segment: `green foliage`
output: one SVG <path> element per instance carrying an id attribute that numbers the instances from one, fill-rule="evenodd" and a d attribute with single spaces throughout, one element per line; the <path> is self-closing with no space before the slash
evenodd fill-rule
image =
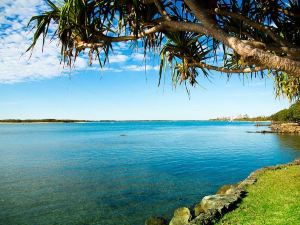
<path id="1" fill-rule="evenodd" d="M 171 1 L 167 0 L 152 1 L 140 0 L 114 0 L 110 1 L 98 0 L 59 0 L 55 1 L 46 0 L 49 10 L 32 17 L 29 24 L 34 29 L 33 41 L 28 50 L 32 50 L 40 38 L 44 43 L 47 35 L 58 40 L 61 47 L 61 57 L 63 62 L 71 66 L 78 56 L 88 51 L 90 65 L 94 60 L 98 60 L 101 67 L 105 65 L 114 47 L 113 43 L 122 41 L 131 42 L 132 46 L 143 46 L 145 56 L 149 52 L 156 53 L 160 52 L 161 61 L 159 74 L 161 79 L 164 68 L 168 63 L 171 68 L 173 84 L 182 83 L 194 86 L 197 82 L 197 76 L 202 75 L 207 77 L 211 74 L 207 73 L 213 68 L 218 67 L 230 70 L 241 69 L 251 69 L 257 66 L 263 68 L 267 65 L 260 65 L 253 59 L 239 55 L 234 51 L 212 36 L 205 33 L 183 32 L 162 29 L 145 34 L 148 31 L 167 21 L 201 24 L 184 0 Z M 274 55 L 299 61 L 298 49 L 300 48 L 300 6 L 299 1 L 293 0 L 284 1 L 280 0 L 209 0 L 205 1 L 198 1 L 200 9 L 206 13 L 212 23 L 229 35 L 237 38 L 248 43 L 259 43 L 260 47 L 256 47 Z M 300 95 L 300 78 L 284 73 L 278 69 L 270 68 L 266 70 L 275 78 L 276 94 L 286 96 L 291 100 L 297 99 Z M 191 65 L 195 62 L 205 63 L 212 62 L 211 67 Z M 265 72 L 251 72 L 251 78 L 258 75 L 265 76 Z M 286 50 L 281 49 L 296 49 L 296 54 Z"/>
<path id="2" fill-rule="evenodd" d="M 34 24 L 33 30 L 35 29 L 32 45 L 27 50 L 33 49 L 40 38 L 44 41 L 49 31 L 49 26 L 54 27 L 53 38 L 58 38 L 61 45 L 61 52 L 62 60 L 70 66 L 75 61 L 79 54 L 86 49 L 82 44 L 101 44 L 101 47 L 89 47 L 89 60 L 91 64 L 93 59 L 98 59 L 101 67 L 103 66 L 109 58 L 109 53 L 112 48 L 112 37 L 118 37 L 122 35 L 136 35 L 142 31 L 144 27 L 141 25 L 146 21 L 151 21 L 157 12 L 156 8 L 153 4 L 148 6 L 141 4 L 136 0 L 117 0 L 113 1 L 79 0 L 66 0 L 57 4 L 49 0 L 47 0 L 49 10 L 37 16 L 33 16 L 29 22 L 28 26 Z M 160 44 L 161 40 L 158 34 L 144 40 L 144 48 L 154 48 Z M 105 53 L 102 59 L 100 53 Z"/>
<path id="3" fill-rule="evenodd" d="M 278 112 L 274 114 L 270 117 L 272 119 L 270 120 L 281 122 L 300 122 L 300 101 L 297 101 L 297 102 L 292 105 L 291 105 L 289 109 L 285 109 Z"/>
<path id="4" fill-rule="evenodd" d="M 199 72 L 196 68 L 187 66 L 193 58 L 193 61 L 200 61 L 205 60 L 209 58 L 208 54 L 210 50 L 206 48 L 204 43 L 200 41 L 200 35 L 194 33 L 188 32 L 175 32 L 166 34 L 167 40 L 162 47 L 160 54 L 161 59 L 160 66 L 160 77 L 161 79 L 163 68 L 168 62 L 171 67 L 172 73 L 172 79 L 174 86 L 178 83 L 182 83 L 188 80 L 191 85 L 195 85 L 197 83 L 196 78 Z M 208 71 L 204 68 L 202 68 L 202 71 L 205 76 L 208 76 Z"/>
<path id="5" fill-rule="evenodd" d="M 65 119 L 67 120 L 61 119 L 23 119 L 25 120 L 17 119 L 3 119 L 5 120 L 0 120 L 0 123 L 66 123 L 83 122 L 90 122 L 92 121 L 82 120 L 71 120 Z"/>
<path id="6" fill-rule="evenodd" d="M 275 92 L 277 97 L 284 96 L 285 96 L 291 101 L 297 99 L 299 99 L 300 95 L 300 77 L 288 76 L 289 75 L 283 72 L 276 72 L 274 78 L 275 76 Z"/>

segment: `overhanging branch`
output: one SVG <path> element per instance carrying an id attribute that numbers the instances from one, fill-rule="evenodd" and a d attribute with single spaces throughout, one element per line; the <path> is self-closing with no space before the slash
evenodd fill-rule
<path id="1" fill-rule="evenodd" d="M 192 67 L 205 68 L 209 70 L 212 70 L 220 72 L 229 73 L 252 73 L 262 71 L 268 69 L 265 67 L 257 67 L 249 68 L 251 67 L 245 68 L 241 68 L 233 69 L 211 65 L 201 62 L 195 62 L 193 63 L 189 63 L 188 66 Z"/>
<path id="2" fill-rule="evenodd" d="M 105 42 L 111 42 L 109 43 L 118 42 L 123 42 L 128 41 L 137 40 L 148 35 L 161 31 L 165 26 L 165 25 L 166 24 L 162 23 L 158 25 L 148 29 L 137 35 L 132 35 L 115 37 L 104 35 L 103 33 L 99 32 L 94 35 L 93 39 L 98 40 L 95 42 L 87 43 L 81 42 L 75 43 L 77 48 L 85 49 L 86 48 L 96 48 L 103 47 L 105 44 Z"/>
<path id="3" fill-rule="evenodd" d="M 284 42 L 286 41 L 284 40 L 273 32 L 270 27 L 267 27 L 263 25 L 257 23 L 246 17 L 241 14 L 230 12 L 217 8 L 212 12 L 216 12 L 214 13 L 225 16 L 229 16 L 233 18 L 237 19 L 245 23 L 254 28 L 264 32 L 272 38 L 275 42 L 280 44 L 282 46 L 288 46 L 288 43 Z M 212 13 L 211 11 L 210 13 Z"/>
<path id="4" fill-rule="evenodd" d="M 267 68 L 286 72 L 290 75 L 300 77 L 300 62 L 288 58 L 277 56 L 273 54 L 263 50 L 255 48 L 252 46 L 243 42 L 237 38 L 226 33 L 221 29 L 217 25 L 213 20 L 208 17 L 206 13 L 198 4 L 197 0 L 184 0 L 185 2 L 203 26 L 207 30 L 207 34 L 211 35 L 214 38 L 220 41 L 225 45 L 231 48 L 238 54 L 246 59 L 250 61 L 256 62 L 259 66 L 265 65 Z"/>

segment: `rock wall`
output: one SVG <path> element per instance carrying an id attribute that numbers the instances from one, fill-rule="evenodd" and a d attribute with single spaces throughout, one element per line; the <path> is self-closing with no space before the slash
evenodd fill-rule
<path id="1" fill-rule="evenodd" d="M 280 133 L 287 133 L 300 134 L 300 125 L 297 123 L 282 123 L 280 124 L 272 124 L 270 127 L 273 132 Z"/>
<path id="2" fill-rule="evenodd" d="M 300 165 L 300 158 L 291 163 L 280 165 L 275 166 L 267 167 L 257 170 L 249 175 L 246 179 L 239 183 L 235 185 L 226 185 L 220 188 L 216 195 L 212 195 L 206 196 L 202 199 L 200 203 L 195 206 L 194 209 L 183 207 L 176 209 L 173 217 L 169 223 L 164 219 L 158 217 L 154 217 L 149 219 L 145 222 L 145 225 L 204 225 L 213 224 L 224 215 L 224 214 L 233 210 L 245 195 L 247 191 L 245 190 L 249 185 L 253 185 L 256 181 L 258 176 L 268 170 L 275 170 L 284 168 L 288 166 L 295 165 Z"/>

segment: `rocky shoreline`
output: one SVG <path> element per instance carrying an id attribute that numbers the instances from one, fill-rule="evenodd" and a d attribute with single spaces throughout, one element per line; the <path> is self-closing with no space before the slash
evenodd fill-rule
<path id="1" fill-rule="evenodd" d="M 205 196 L 192 210 L 186 207 L 182 207 L 175 210 L 173 217 L 170 221 L 160 217 L 153 217 L 148 219 L 145 223 L 145 225 L 204 225 L 213 224 L 221 218 L 225 214 L 231 211 L 236 208 L 238 203 L 246 196 L 247 192 L 247 187 L 254 184 L 257 180 L 258 176 L 263 173 L 270 170 L 276 170 L 285 168 L 289 166 L 296 165 L 300 165 L 300 158 L 290 163 L 267 167 L 262 168 L 255 171 L 250 174 L 246 179 L 239 183 L 234 185 L 226 185 L 220 188 L 218 192 L 214 195 Z"/>
<path id="2" fill-rule="evenodd" d="M 300 134 L 300 125 L 297 123 L 275 123 L 270 126 L 272 132 L 279 133 L 285 133 L 296 134 Z"/>
<path id="3" fill-rule="evenodd" d="M 246 131 L 249 133 L 259 133 L 266 134 L 270 133 L 285 134 L 296 134 L 296 135 L 300 134 L 300 124 L 298 123 L 273 123 L 267 126 L 271 129 L 269 130 L 251 131 Z"/>

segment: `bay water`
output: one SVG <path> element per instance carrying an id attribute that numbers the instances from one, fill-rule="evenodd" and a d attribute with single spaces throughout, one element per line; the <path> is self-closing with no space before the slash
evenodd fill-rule
<path id="1" fill-rule="evenodd" d="M 190 207 L 199 202 L 203 196 L 215 193 L 221 185 L 235 183 L 247 177 L 253 170 L 266 166 L 289 162 L 300 156 L 300 136 L 289 135 L 247 133 L 268 128 L 264 127 L 255 127 L 254 123 L 246 122 L 184 121 L 134 121 L 126 122 L 64 123 L 42 124 L 0 124 L 0 225 L 52 225 L 56 224 L 77 225 L 142 225 L 149 216 L 161 216 L 169 218 L 177 207 L 185 206 Z"/>

